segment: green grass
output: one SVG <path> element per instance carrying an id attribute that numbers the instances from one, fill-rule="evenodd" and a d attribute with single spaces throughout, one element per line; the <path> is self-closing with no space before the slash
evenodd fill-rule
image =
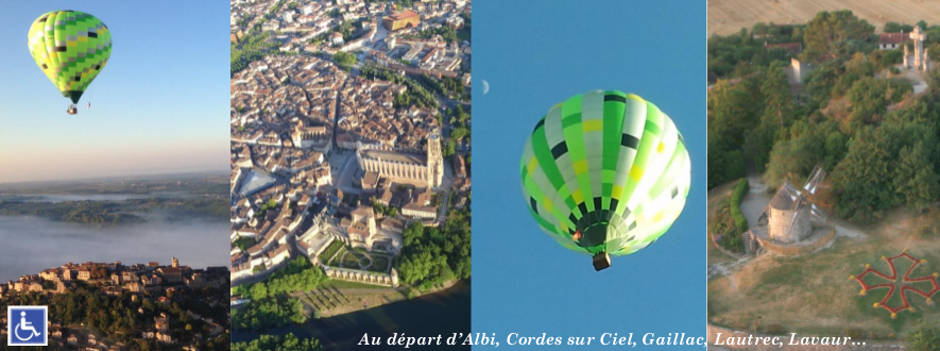
<path id="1" fill-rule="evenodd" d="M 799 286 L 803 285 L 807 273 L 815 270 L 809 269 L 805 266 L 807 262 L 792 258 L 784 257 L 776 257 L 775 261 L 777 265 L 769 269 L 762 274 L 758 282 L 755 286 L 754 290 L 760 290 L 771 287 L 778 286 Z"/>
<path id="2" fill-rule="evenodd" d="M 886 293 L 888 289 L 877 289 L 869 291 L 865 296 L 855 296 L 856 307 L 861 314 L 869 318 L 874 318 L 882 321 L 890 327 L 895 333 L 899 332 L 908 321 L 916 321 L 923 319 L 923 315 L 916 306 L 914 312 L 908 311 L 898 311 L 896 318 L 892 319 L 889 311 L 883 308 L 877 308 L 873 307 L 873 303 L 878 303 Z M 896 306 L 901 304 L 900 294 L 895 293 L 892 299 L 889 300 L 887 305 Z"/>
<path id="3" fill-rule="evenodd" d="M 389 262 L 391 261 L 391 257 L 378 253 L 371 253 L 361 248 L 354 248 L 342 247 L 327 263 L 328 266 L 361 270 L 359 261 L 367 257 L 371 258 L 372 264 L 364 269 L 366 270 L 381 273 L 388 273 Z M 324 254 L 323 257 L 329 257 Z"/>
<path id="4" fill-rule="evenodd" d="M 722 235 L 717 241 L 720 246 L 725 249 L 735 253 L 744 253 L 744 245 L 742 235 L 744 231 L 740 231 L 732 215 L 734 211 L 729 198 L 725 198 L 717 202 L 718 208 L 715 210 L 713 218 L 709 219 L 710 232 L 716 235 Z M 745 232 L 747 226 L 745 220 Z"/>
<path id="5" fill-rule="evenodd" d="M 342 267 L 356 269 L 360 269 L 360 262 L 365 258 L 360 254 L 353 251 L 346 251 L 342 258 L 340 265 Z"/>
<path id="6" fill-rule="evenodd" d="M 710 285 L 708 310 L 709 320 L 717 324 L 736 328 L 768 333 L 780 326 L 786 327 L 787 331 L 810 335 L 845 335 L 868 339 L 895 340 L 923 320 L 937 317 L 940 310 L 937 305 L 928 305 L 922 296 L 912 293 L 906 294 L 915 311 L 899 311 L 893 320 L 888 310 L 872 307 L 886 295 L 887 289 L 869 290 L 865 296 L 859 296 L 860 286 L 849 278 L 850 274 L 861 274 L 866 263 L 886 274 L 891 272 L 880 256 L 895 256 L 899 251 L 891 245 L 879 242 L 860 242 L 840 237 L 830 248 L 814 254 L 792 257 L 774 257 L 772 263 L 756 275 L 748 275 L 755 279 L 752 285 L 737 293 Z M 912 273 L 912 277 L 926 276 L 936 271 L 936 257 L 928 254 L 913 254 L 918 258 L 928 258 L 928 268 L 921 266 Z M 864 279 L 869 284 L 887 283 L 891 281 L 869 274 Z M 898 291 L 886 304 L 892 306 L 902 305 Z M 896 266 L 901 276 L 908 267 L 906 260 L 900 260 Z M 754 311 L 742 313 L 741 306 L 765 306 Z M 928 283 L 915 283 L 920 290 L 929 291 L 932 285 Z M 833 318 L 847 322 L 835 325 L 824 321 Z M 785 317 L 772 317 L 776 312 L 782 313 Z"/>
<path id="7" fill-rule="evenodd" d="M 324 259 L 331 259 L 334 254 L 338 251 L 344 247 L 344 243 L 339 240 L 333 240 L 327 248 L 322 252 L 320 256 Z"/>
<path id="8" fill-rule="evenodd" d="M 233 245 L 237 247 L 243 251 L 245 251 L 257 243 L 257 239 L 250 237 L 238 237 L 233 243 Z"/>
<path id="9" fill-rule="evenodd" d="M 341 259 L 343 255 L 346 251 L 346 247 L 345 246 L 338 249 L 338 250 L 334 255 L 328 256 L 324 256 L 326 260 L 326 264 L 330 266 L 339 267 L 337 260 L 341 260 Z"/>
<path id="10" fill-rule="evenodd" d="M 388 271 L 389 261 L 390 263 L 390 258 L 380 255 L 373 255 L 373 265 L 368 269 L 371 271 L 380 272 L 384 273 Z"/>
<path id="11" fill-rule="evenodd" d="M 748 230 L 748 224 L 740 208 L 741 200 L 747 192 L 749 188 L 748 181 L 743 178 L 739 180 L 732 193 L 730 203 L 730 212 L 739 233 L 742 233 Z"/>

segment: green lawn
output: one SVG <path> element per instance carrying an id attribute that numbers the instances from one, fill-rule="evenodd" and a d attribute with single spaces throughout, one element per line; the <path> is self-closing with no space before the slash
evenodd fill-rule
<path id="1" fill-rule="evenodd" d="M 331 259 L 338 251 L 344 247 L 344 243 L 339 240 L 333 240 L 330 244 L 320 255 L 322 261 Z"/>
<path id="2" fill-rule="evenodd" d="M 372 272 L 389 273 L 389 264 L 391 257 L 387 255 L 378 253 L 372 253 L 360 248 L 349 248 L 344 246 L 337 251 L 327 263 L 328 266 L 355 269 L 363 269 L 359 262 L 367 263 L 367 260 L 371 259 L 371 265 L 366 266 L 364 269 Z M 325 258 L 328 256 L 322 256 Z"/>

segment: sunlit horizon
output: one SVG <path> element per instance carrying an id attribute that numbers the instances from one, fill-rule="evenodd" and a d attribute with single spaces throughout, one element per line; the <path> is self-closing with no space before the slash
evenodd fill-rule
<path id="1" fill-rule="evenodd" d="M 134 172 L 124 173 L 110 173 L 99 175 L 89 175 L 87 176 L 79 175 L 69 178 L 39 178 L 19 179 L 8 181 L 0 180 L 0 186 L 4 186 L 24 184 L 60 183 L 100 181 L 130 178 L 137 179 L 153 179 L 166 177 L 170 178 L 189 175 L 226 176 L 230 175 L 230 170 L 226 169 L 222 170 L 214 169 L 190 168 L 179 168 L 175 169 L 143 170 Z"/>

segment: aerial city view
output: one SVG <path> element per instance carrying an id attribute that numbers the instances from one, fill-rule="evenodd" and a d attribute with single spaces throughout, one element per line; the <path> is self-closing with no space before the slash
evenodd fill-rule
<path id="1" fill-rule="evenodd" d="M 56 3 L 6 3 L 0 14 L 0 51 L 11 53 L 0 58 L 2 74 L 9 83 L 0 88 L 0 348 L 7 350 L 8 342 L 46 343 L 50 349 L 82 349 L 82 350 L 228 350 L 230 337 L 229 296 L 230 274 L 225 250 L 228 225 L 225 108 L 228 70 L 224 50 L 226 49 L 227 4 L 195 4 L 188 12 L 179 12 L 176 3 L 155 4 L 152 10 L 171 14 L 163 17 L 162 25 L 187 28 L 200 47 L 180 47 L 156 38 L 163 34 L 137 22 L 132 15 L 140 11 L 124 3 L 92 3 L 82 10 L 57 10 Z M 26 328 L 19 315 L 8 315 L 8 306 L 40 305 L 48 307 L 48 323 L 44 327 L 32 322 L 30 329 L 7 329 L 8 324 Z M 181 88 L 175 75 L 202 75 L 205 79 Z M 165 74 L 148 78 L 147 94 L 141 94 L 137 77 L 150 76 L 156 66 Z M 132 38 L 153 44 L 147 51 L 120 38 Z M 185 62 L 168 59 L 168 54 L 195 58 Z M 153 96 L 161 96 L 160 104 L 153 103 Z M 59 44 L 52 37 L 67 39 Z"/>
<path id="2" fill-rule="evenodd" d="M 709 189 L 708 294 L 709 342 L 719 349 L 753 349 L 741 343 L 748 334 L 782 336 L 791 344 L 781 349 L 803 350 L 805 345 L 826 345 L 836 349 L 892 349 L 935 350 L 940 309 L 937 305 L 940 264 L 940 121 L 940 74 L 934 64 L 940 56 L 940 24 L 934 4 L 918 3 L 904 4 L 864 1 L 855 8 L 836 10 L 838 1 L 786 2 L 731 10 L 741 1 L 709 1 L 708 80 L 708 185 Z M 741 13 L 752 13 L 748 24 Z"/>
<path id="3" fill-rule="evenodd" d="M 232 1 L 231 10 L 231 253 L 233 350 L 252 350 L 299 344 L 309 349 L 349 349 L 366 334 L 385 335 L 397 330 L 427 334 L 469 329 L 470 227 L 470 1 Z"/>

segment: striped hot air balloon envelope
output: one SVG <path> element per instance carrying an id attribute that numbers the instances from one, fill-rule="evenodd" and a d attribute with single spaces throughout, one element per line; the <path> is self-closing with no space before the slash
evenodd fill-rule
<path id="1" fill-rule="evenodd" d="M 525 145 L 521 162 L 521 176 L 523 191 L 531 214 L 541 228 L 563 246 L 575 251 L 592 255 L 596 271 L 610 266 L 609 255 L 625 255 L 633 253 L 651 244 L 666 232 L 682 211 L 689 190 L 691 178 L 690 159 L 682 137 L 672 120 L 653 104 L 636 95 L 615 91 L 595 90 L 582 95 L 576 95 L 552 107 L 536 125 Z"/>
<path id="2" fill-rule="evenodd" d="M 111 34 L 108 28 L 101 20 L 87 13 L 69 10 L 47 12 L 41 15 L 32 23 L 28 33 L 28 45 L 30 52 L 36 63 L 62 94 L 71 100 L 73 104 L 77 103 L 88 86 L 105 66 L 110 56 L 112 47 Z"/>

